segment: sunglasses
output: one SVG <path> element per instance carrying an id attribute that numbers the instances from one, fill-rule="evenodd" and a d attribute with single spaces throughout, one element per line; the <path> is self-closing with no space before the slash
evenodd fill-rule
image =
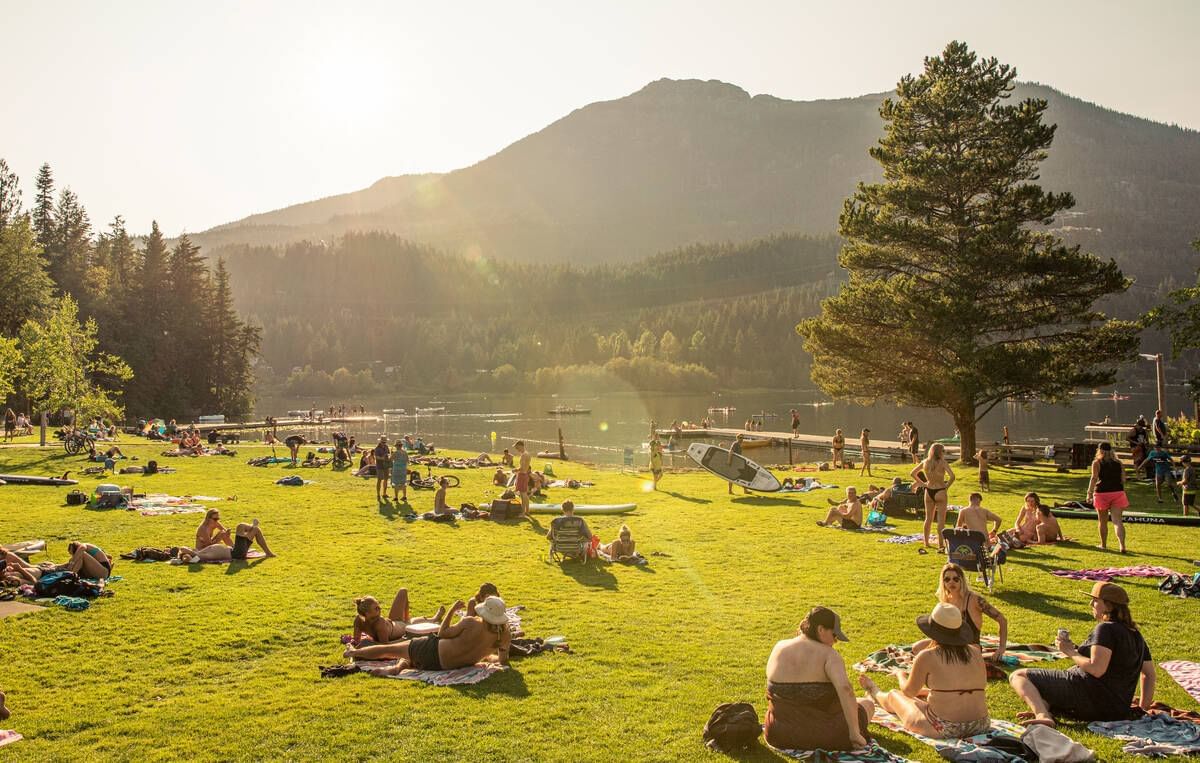
<path id="1" fill-rule="evenodd" d="M 943 582 L 960 582 L 961 578 L 958 576 L 948 576 L 942 578 Z"/>

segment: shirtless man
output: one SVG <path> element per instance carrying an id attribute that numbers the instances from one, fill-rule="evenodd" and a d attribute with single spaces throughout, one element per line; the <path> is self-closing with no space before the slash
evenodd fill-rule
<path id="1" fill-rule="evenodd" d="M 447 504 L 446 497 L 446 491 L 449 485 L 448 479 L 444 476 L 439 478 L 438 484 L 438 488 L 435 493 L 433 510 L 435 514 L 446 514 L 455 511 Z"/>
<path id="2" fill-rule="evenodd" d="M 407 626 L 411 623 L 439 623 L 445 616 L 445 607 L 441 607 L 433 617 L 410 617 L 410 609 L 407 588 L 401 588 L 395 596 L 387 617 L 383 617 L 380 604 L 374 596 L 366 596 L 355 599 L 357 613 L 353 625 L 352 644 L 359 644 L 364 634 L 377 644 L 386 644 L 405 638 Z"/>
<path id="3" fill-rule="evenodd" d="M 230 531 L 220 523 L 220 512 L 216 509 L 211 509 L 206 512 L 205 518 L 197 530 L 195 549 L 198 551 L 216 544 L 222 544 L 232 547 L 233 543 Z"/>
<path id="4" fill-rule="evenodd" d="M 972 531 L 982 532 L 985 536 L 996 535 L 1003 521 L 1001 517 L 981 506 L 982 496 L 979 492 L 972 492 L 969 497 L 969 505 L 959 511 L 956 527 Z M 989 521 L 993 523 L 990 533 L 986 526 Z"/>
<path id="5" fill-rule="evenodd" d="M 1037 543 L 1042 544 L 1054 543 L 1064 539 L 1059 523 L 1052 513 L 1050 507 L 1038 504 L 1038 524 L 1036 525 Z"/>
<path id="6" fill-rule="evenodd" d="M 923 530 L 924 546 L 930 549 L 929 535 L 933 518 L 937 516 L 937 536 L 939 552 L 942 547 L 942 532 L 945 526 L 948 498 L 948 490 L 955 480 L 955 476 L 945 456 L 944 445 L 940 443 L 933 443 L 930 447 L 926 459 L 913 468 L 910 474 L 916 487 L 925 487 L 925 494 L 924 498 L 926 514 Z"/>
<path id="7" fill-rule="evenodd" d="M 454 616 L 466 607 L 462 600 L 457 600 L 443 619 L 438 633 L 398 643 L 375 645 L 357 648 L 349 646 L 343 654 L 354 660 L 376 660 L 399 659 L 398 664 L 386 672 L 393 675 L 410 668 L 421 670 L 451 670 L 470 666 L 482 661 L 496 661 L 503 666 L 508 664 L 511 635 L 503 600 L 496 596 L 490 596 L 475 608 L 475 615 L 466 615 L 457 623 L 451 624 Z"/>
<path id="8" fill-rule="evenodd" d="M 518 441 L 513 445 L 519 460 L 515 489 L 522 506 L 522 517 L 529 517 L 530 494 L 531 456 L 526 450 L 525 441 Z"/>
<path id="9" fill-rule="evenodd" d="M 862 505 L 855 487 L 850 486 L 846 488 L 846 499 L 839 505 L 831 508 L 824 521 L 817 521 L 818 526 L 829 526 L 837 523 L 843 529 L 860 529 L 863 521 Z"/>

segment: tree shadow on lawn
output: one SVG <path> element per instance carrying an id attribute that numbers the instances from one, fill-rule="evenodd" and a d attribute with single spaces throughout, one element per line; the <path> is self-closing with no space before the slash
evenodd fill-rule
<path id="1" fill-rule="evenodd" d="M 711 499 L 705 499 L 687 495 L 673 491 L 662 491 L 667 495 L 677 499 L 692 503 L 703 504 L 708 504 L 712 502 Z"/>
<path id="2" fill-rule="evenodd" d="M 1083 622 L 1093 622 L 1085 606 L 1086 599 L 1082 597 L 1076 598 L 1052 595 L 1031 591 L 1004 590 L 996 589 L 989 594 L 989 598 L 996 599 L 1038 613 L 1068 620 Z"/>
<path id="3" fill-rule="evenodd" d="M 490 678 L 478 684 L 462 685 L 456 685 L 449 687 L 459 693 L 475 699 L 486 699 L 492 695 L 502 695 L 522 698 L 531 695 L 522 673 L 510 664 L 509 669 L 495 674 Z"/>

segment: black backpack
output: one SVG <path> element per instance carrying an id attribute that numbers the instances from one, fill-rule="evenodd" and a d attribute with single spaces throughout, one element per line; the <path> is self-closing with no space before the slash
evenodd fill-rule
<path id="1" fill-rule="evenodd" d="M 66 495 L 66 504 L 71 506 L 82 505 L 86 504 L 89 500 L 88 495 L 79 490 L 73 490 Z"/>
<path id="2" fill-rule="evenodd" d="M 156 460 L 149 460 L 145 466 L 144 473 L 148 475 L 158 473 L 158 465 Z"/>
<path id="3" fill-rule="evenodd" d="M 713 712 L 703 731 L 703 739 L 707 748 L 721 752 L 727 752 L 746 749 L 755 744 L 762 731 L 762 726 L 756 711 L 748 702 L 720 704 Z"/>

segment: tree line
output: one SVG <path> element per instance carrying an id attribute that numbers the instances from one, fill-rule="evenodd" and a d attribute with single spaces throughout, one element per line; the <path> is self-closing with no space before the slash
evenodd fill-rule
<path id="1" fill-rule="evenodd" d="M 96 231 L 76 194 L 67 187 L 57 191 L 51 167 L 44 163 L 37 173 L 32 207 L 25 210 L 18 176 L 0 158 L 0 294 L 0 358 L 11 371 L 0 377 L 0 397 L 9 397 L 9 404 L 52 413 L 67 407 L 82 416 L 131 417 L 189 417 L 205 411 L 241 415 L 251 410 L 252 364 L 260 347 L 260 329 L 243 320 L 234 308 L 230 274 L 220 259 L 212 269 L 185 234 L 171 248 L 156 223 L 142 241 L 130 235 L 120 215 L 103 231 Z"/>

